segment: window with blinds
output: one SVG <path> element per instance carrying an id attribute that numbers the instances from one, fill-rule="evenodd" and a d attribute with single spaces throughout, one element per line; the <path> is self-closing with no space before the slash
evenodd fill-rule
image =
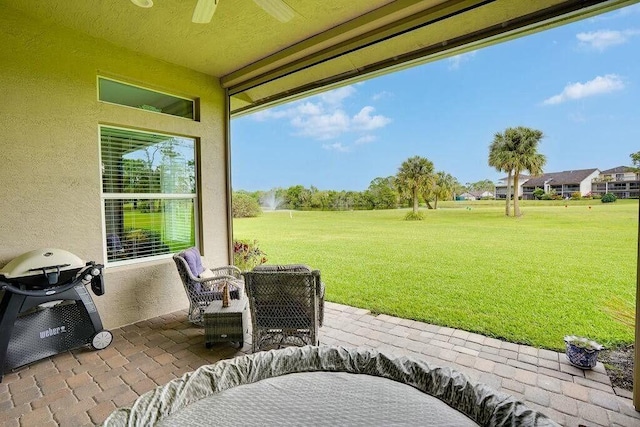
<path id="1" fill-rule="evenodd" d="M 102 194 L 106 233 L 105 244 L 108 263 L 123 262 L 164 256 L 195 245 L 197 208 L 195 140 L 191 138 L 145 132 L 113 127 L 100 126 L 101 150 Z"/>

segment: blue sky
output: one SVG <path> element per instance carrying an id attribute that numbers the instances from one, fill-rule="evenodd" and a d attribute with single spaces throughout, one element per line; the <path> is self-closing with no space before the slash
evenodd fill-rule
<path id="1" fill-rule="evenodd" d="M 542 130 L 545 135 L 538 150 L 547 157 L 546 172 L 591 168 L 607 169 L 630 164 L 629 154 L 640 150 L 640 4 L 617 11 L 440 61 L 422 65 L 231 120 L 232 189 L 254 191 L 295 185 L 314 186 L 322 190 L 364 190 L 374 178 L 395 175 L 400 164 L 409 157 L 417 155 L 430 159 L 437 170 L 453 174 L 462 184 L 487 179 L 496 180 L 503 176 L 487 165 L 488 147 L 495 133 L 514 126 L 525 126 Z"/>

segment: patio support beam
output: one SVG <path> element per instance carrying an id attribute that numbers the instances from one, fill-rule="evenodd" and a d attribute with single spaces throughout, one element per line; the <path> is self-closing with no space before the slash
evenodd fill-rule
<path id="1" fill-rule="evenodd" d="M 224 136 L 224 157 L 226 177 L 226 196 L 227 232 L 227 247 L 228 251 L 227 256 L 228 258 L 227 265 L 233 265 L 233 221 L 232 198 L 232 187 L 231 154 L 231 129 L 230 131 L 231 106 L 230 97 L 227 90 L 225 90 L 224 103 L 225 101 Z"/>
<path id="2" fill-rule="evenodd" d="M 633 376 L 633 403 L 636 410 L 640 412 L 640 347 L 638 344 L 640 341 L 640 303 L 639 305 L 640 297 L 640 200 L 638 206 L 638 235 L 637 258 L 636 289 L 636 296 L 635 331 L 634 359 Z"/>
<path id="3" fill-rule="evenodd" d="M 445 2 L 424 10 L 418 10 L 424 2 L 420 0 L 398 0 L 293 45 L 221 78 L 222 87 L 230 88 L 230 94 L 234 95 L 248 89 L 365 47 L 429 24 L 496 1 L 497 0 L 454 0 Z M 390 22 L 390 18 L 395 16 L 394 20 Z"/>

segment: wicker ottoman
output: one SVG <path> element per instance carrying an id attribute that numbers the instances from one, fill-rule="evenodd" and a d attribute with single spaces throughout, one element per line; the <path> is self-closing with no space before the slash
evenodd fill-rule
<path id="1" fill-rule="evenodd" d="M 244 343 L 244 339 L 245 327 L 248 326 L 247 315 L 247 299 L 244 297 L 238 300 L 234 299 L 230 301 L 229 306 L 225 308 L 222 307 L 222 301 L 215 300 L 204 310 L 203 314 L 205 333 L 205 347 L 210 348 L 213 343 L 226 342 L 237 342 L 242 349 Z"/>

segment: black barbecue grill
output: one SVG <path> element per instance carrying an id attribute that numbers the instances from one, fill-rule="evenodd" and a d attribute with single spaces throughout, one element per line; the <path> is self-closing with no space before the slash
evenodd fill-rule
<path id="1" fill-rule="evenodd" d="M 103 266 L 92 262 L 85 263 L 76 255 L 60 249 L 41 249 L 28 252 L 12 260 L 0 270 L 0 287 L 3 291 L 0 307 L 0 382 L 3 375 L 13 369 L 62 352 L 89 345 L 96 349 L 103 349 L 111 343 L 112 335 L 109 331 L 103 330 L 100 316 L 86 286 L 90 285 L 93 293 L 99 296 L 104 294 Z"/>

